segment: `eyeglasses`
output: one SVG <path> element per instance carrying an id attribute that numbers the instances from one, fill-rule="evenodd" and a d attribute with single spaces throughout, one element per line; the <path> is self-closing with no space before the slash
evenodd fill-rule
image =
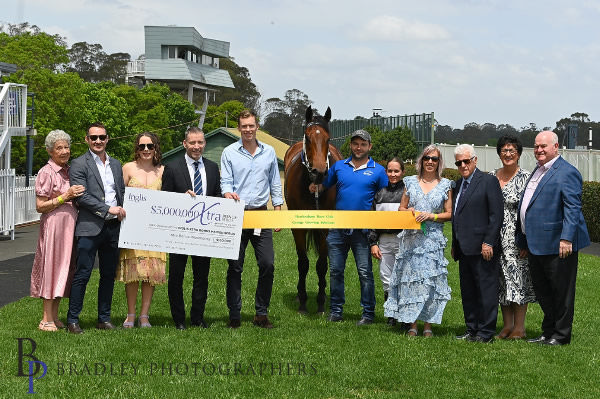
<path id="1" fill-rule="evenodd" d="M 437 156 L 431 156 L 425 155 L 421 158 L 425 161 L 429 161 L 430 160 L 434 162 L 438 162 L 439 161 L 439 157 Z"/>
<path id="2" fill-rule="evenodd" d="M 468 159 L 458 160 L 454 163 L 457 167 L 460 167 L 462 164 L 463 162 L 465 165 L 469 165 L 471 162 L 475 157 L 475 156 L 472 157 Z"/>
<path id="3" fill-rule="evenodd" d="M 501 149 L 500 153 L 502 154 L 513 155 L 517 153 L 518 152 L 514 149 Z"/>
<path id="4" fill-rule="evenodd" d="M 153 150 L 155 149 L 155 145 L 153 143 L 141 144 L 142 143 L 138 144 L 138 149 L 139 151 L 143 151 L 144 149 Z"/>
<path id="5" fill-rule="evenodd" d="M 95 141 L 99 139 L 101 141 L 105 141 L 107 139 L 107 135 L 90 135 L 89 137 L 90 141 L 94 142 Z"/>

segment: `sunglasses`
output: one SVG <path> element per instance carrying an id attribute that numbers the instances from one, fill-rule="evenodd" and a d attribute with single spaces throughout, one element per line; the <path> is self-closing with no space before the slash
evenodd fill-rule
<path id="1" fill-rule="evenodd" d="M 463 163 L 468 166 L 475 157 L 474 156 L 468 159 L 458 160 L 454 163 L 457 167 L 460 167 L 462 164 Z"/>
<path id="2" fill-rule="evenodd" d="M 90 141 L 94 142 L 99 139 L 101 141 L 105 141 L 107 139 L 107 135 L 90 135 L 89 137 Z"/>
<path id="3" fill-rule="evenodd" d="M 430 160 L 434 162 L 438 162 L 439 161 L 439 157 L 437 156 L 431 156 L 425 155 L 422 157 L 423 161 L 428 161 Z"/>
<path id="4" fill-rule="evenodd" d="M 149 143 L 145 144 L 138 144 L 138 149 L 139 151 L 143 151 L 144 149 L 153 150 L 155 149 L 155 145 L 152 143 Z"/>

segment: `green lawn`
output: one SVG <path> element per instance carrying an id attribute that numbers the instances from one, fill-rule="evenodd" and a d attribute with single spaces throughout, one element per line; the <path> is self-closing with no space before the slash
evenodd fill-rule
<path id="1" fill-rule="evenodd" d="M 434 339 L 409 338 L 397 329 L 386 326 L 382 311 L 383 298 L 378 270 L 374 270 L 377 290 L 377 324 L 360 328 L 353 324 L 360 318 L 359 287 L 352 256 L 347 268 L 345 322 L 327 324 L 325 317 L 315 315 L 316 277 L 312 263 L 308 283 L 310 316 L 298 315 L 295 301 L 297 276 L 295 252 L 290 230 L 275 234 L 276 266 L 270 317 L 275 326 L 272 331 L 252 327 L 257 267 L 249 249 L 243 284 L 242 328 L 235 330 L 226 328 L 228 314 L 225 299 L 225 260 L 213 260 L 206 313 L 209 329 L 175 330 L 170 317 L 166 285 L 157 288 L 151 312 L 152 329 L 97 331 L 94 327 L 96 319 L 97 270 L 90 281 L 81 320 L 85 334 L 76 337 L 65 332 L 47 333 L 36 330 L 41 314 L 41 300 L 26 298 L 0 309 L 0 398 L 28 397 L 28 378 L 17 377 L 18 337 L 28 337 L 38 343 L 34 355 L 48 366 L 48 375 L 33 384 L 38 397 L 158 398 L 163 397 L 265 397 L 368 398 L 372 397 L 467 398 L 600 398 L 598 336 L 596 330 L 600 325 L 598 257 L 580 255 L 573 343 L 564 347 L 546 347 L 520 342 L 500 341 L 487 345 L 456 341 L 453 336 L 464 331 L 456 262 L 449 265 L 449 279 L 453 291 L 440 326 L 434 326 Z M 124 286 L 116 283 L 113 304 L 113 321 L 120 326 L 126 314 Z M 542 314 L 536 303 L 529 308 L 526 333 L 531 337 L 538 335 Z M 191 269 L 186 276 L 186 305 L 191 298 Z M 66 301 L 60 306 L 63 321 L 67 305 Z M 27 342 L 23 352 L 31 352 Z"/>

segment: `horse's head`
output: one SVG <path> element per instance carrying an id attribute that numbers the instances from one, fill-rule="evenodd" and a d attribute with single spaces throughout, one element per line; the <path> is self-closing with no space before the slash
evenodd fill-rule
<path id="1" fill-rule="evenodd" d="M 324 116 L 313 114 L 312 106 L 308 106 L 306 113 L 306 124 L 303 142 L 303 162 L 308 171 L 311 182 L 318 184 L 322 182 L 329 167 L 329 145 L 330 137 L 328 128 L 328 124 L 331 118 L 331 111 L 328 106 Z"/>

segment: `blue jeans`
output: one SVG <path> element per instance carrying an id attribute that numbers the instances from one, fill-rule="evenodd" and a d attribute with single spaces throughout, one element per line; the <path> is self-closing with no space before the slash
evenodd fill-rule
<path id="1" fill-rule="evenodd" d="M 367 237 L 367 230 L 355 229 L 346 230 L 344 229 L 331 229 L 327 235 L 328 253 L 330 264 L 330 309 L 331 315 L 342 316 L 345 301 L 344 286 L 344 271 L 349 250 L 352 250 L 357 268 L 360 283 L 361 295 L 361 305 L 363 309 L 362 317 L 368 319 L 373 320 L 375 316 L 375 304 L 374 281 L 372 269 L 372 261 L 370 252 L 370 248 Z"/>

